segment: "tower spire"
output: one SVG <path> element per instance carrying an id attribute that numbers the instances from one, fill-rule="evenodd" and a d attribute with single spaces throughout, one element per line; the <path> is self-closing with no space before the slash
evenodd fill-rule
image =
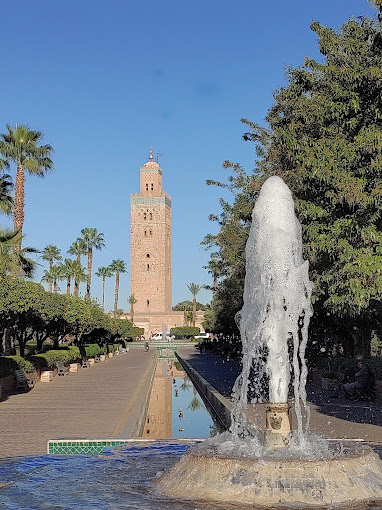
<path id="1" fill-rule="evenodd" d="M 150 146 L 149 156 L 149 160 L 153 160 L 153 158 L 152 147 Z"/>

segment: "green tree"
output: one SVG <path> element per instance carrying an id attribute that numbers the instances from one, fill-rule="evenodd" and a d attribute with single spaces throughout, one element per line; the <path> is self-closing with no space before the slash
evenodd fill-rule
<path id="1" fill-rule="evenodd" d="M 25 215 L 24 214 L 24 200 L 25 192 L 24 187 L 25 175 L 25 171 L 32 175 L 43 177 L 47 171 L 53 169 L 53 161 L 50 159 L 54 149 L 49 145 L 40 145 L 43 136 L 41 132 L 33 130 L 24 125 L 13 127 L 7 125 L 8 132 L 0 135 L 0 153 L 7 162 L 13 162 L 16 166 L 14 216 L 14 230 L 18 231 L 22 234 Z M 22 238 L 21 236 L 15 246 L 17 250 L 21 249 L 21 242 Z"/>
<path id="2" fill-rule="evenodd" d="M 347 354 L 369 353 L 371 331 L 380 327 L 382 288 L 381 212 L 382 184 L 382 152 L 380 99 L 382 91 L 382 34 L 380 20 L 363 17 L 347 21 L 339 32 L 313 21 L 311 28 L 318 37 L 322 59 L 318 62 L 307 57 L 303 67 L 287 70 L 288 84 L 275 92 L 275 102 L 267 117 L 269 131 L 243 119 L 250 129 L 243 137 L 257 145 L 258 157 L 254 174 L 247 176 L 234 171 L 226 186 L 235 192 L 233 205 L 222 204 L 222 214 L 216 218 L 221 227 L 217 235 L 207 236 L 204 242 L 208 248 L 218 246 L 224 272 L 214 299 L 214 309 L 218 322 L 223 325 L 227 310 L 239 309 L 244 279 L 242 255 L 249 225 L 249 214 L 260 187 L 266 176 L 277 174 L 283 178 L 294 194 L 296 211 L 302 225 L 305 251 L 310 263 L 310 276 L 314 283 L 314 311 L 312 334 L 338 336 Z M 226 248 L 230 233 L 234 242 L 229 253 Z M 381 3 L 377 2 L 380 17 Z"/>
<path id="3" fill-rule="evenodd" d="M 42 277 L 41 281 L 48 282 L 50 291 L 51 293 L 52 283 L 53 285 L 53 291 L 56 295 L 57 294 L 59 290 L 57 281 L 64 279 L 62 272 L 61 267 L 57 265 L 53 265 L 49 270 L 45 270 Z"/>
<path id="4" fill-rule="evenodd" d="M 106 278 L 110 277 L 114 274 L 113 273 L 109 266 L 108 267 L 103 266 L 99 267 L 95 274 L 96 276 L 102 278 L 102 308 L 104 311 L 105 295 L 105 282 Z"/>
<path id="5" fill-rule="evenodd" d="M 29 247 L 25 247 L 20 250 L 15 250 L 14 247 L 19 245 L 21 236 L 20 232 L 0 228 L 0 274 L 4 275 L 13 274 L 11 275 L 32 278 L 36 267 L 36 261 L 33 260 L 28 256 L 39 252 L 35 248 Z"/>
<path id="6" fill-rule="evenodd" d="M 88 270 L 87 287 L 86 296 L 89 300 L 90 296 L 91 280 L 92 265 L 93 253 L 93 249 L 100 250 L 105 247 L 104 238 L 103 234 L 99 232 L 96 228 L 85 228 L 81 230 L 81 238 L 84 244 L 85 251 L 88 257 Z"/>
<path id="7" fill-rule="evenodd" d="M 87 282 L 87 276 L 85 268 L 84 268 L 78 260 L 74 260 L 72 264 L 74 283 L 74 289 L 73 294 L 74 296 L 78 296 L 79 292 L 80 284 L 86 282 Z"/>
<path id="8" fill-rule="evenodd" d="M 204 288 L 204 285 L 199 285 L 195 283 L 189 283 L 191 284 L 186 284 L 187 287 L 191 293 L 193 297 L 193 312 L 192 323 L 193 327 L 195 327 L 196 317 L 196 297 L 200 290 Z"/>
<path id="9" fill-rule="evenodd" d="M 51 269 L 55 261 L 61 261 L 62 259 L 61 253 L 58 247 L 54 245 L 47 245 L 44 249 L 42 253 L 42 259 L 45 260 L 49 261 L 50 270 Z M 49 291 L 52 292 L 52 281 L 48 281 L 49 287 Z"/>
<path id="10" fill-rule="evenodd" d="M 75 265 L 78 262 L 71 259 L 65 259 L 63 263 L 59 265 L 61 272 L 62 278 L 66 278 L 67 282 L 67 294 L 70 295 L 71 291 L 71 280 L 74 278 L 75 274 Z"/>
<path id="11" fill-rule="evenodd" d="M 75 256 L 78 263 L 81 264 L 81 256 L 87 254 L 86 246 L 82 238 L 77 238 L 72 244 L 67 252 L 68 253 Z"/>
<path id="12" fill-rule="evenodd" d="M 131 294 L 128 299 L 128 301 L 130 305 L 130 319 L 132 324 L 134 324 L 134 305 L 136 304 L 137 300 L 134 294 Z"/>
<path id="13" fill-rule="evenodd" d="M 11 214 L 13 210 L 13 199 L 11 195 L 11 192 L 13 188 L 13 184 L 8 174 L 5 174 L 0 177 L 0 212 L 7 215 Z"/>
<path id="14" fill-rule="evenodd" d="M 114 312 L 114 316 L 116 316 L 118 308 L 118 304 L 119 282 L 119 278 L 121 273 L 127 273 L 126 264 L 123 260 L 119 259 L 114 259 L 116 260 L 113 260 L 109 267 L 111 268 L 112 273 L 116 275 L 115 286 L 115 295 Z"/>

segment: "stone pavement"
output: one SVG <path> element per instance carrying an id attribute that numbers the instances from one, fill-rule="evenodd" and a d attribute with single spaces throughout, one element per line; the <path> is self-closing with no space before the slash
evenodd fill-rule
<path id="1" fill-rule="evenodd" d="M 78 373 L 73 373 L 68 376 L 56 376 L 51 383 L 38 383 L 30 392 L 9 395 L 0 402 L 0 457 L 41 454 L 46 454 L 48 440 L 56 438 L 117 438 L 133 428 L 126 425 L 130 416 L 137 417 L 150 389 L 149 383 L 153 375 L 156 361 L 156 351 L 153 349 L 146 353 L 143 349 L 131 349 L 125 353 L 86 369 L 81 368 Z"/>
<path id="2" fill-rule="evenodd" d="M 382 404 L 373 402 L 353 402 L 345 400 L 330 400 L 329 394 L 316 385 L 309 383 L 307 389 L 311 412 L 311 431 L 328 438 L 337 439 L 360 439 L 368 442 L 382 445 Z M 221 357 L 207 352 L 201 355 L 196 348 L 192 350 L 181 349 L 177 352 L 185 360 L 225 397 L 230 398 L 233 385 L 241 370 L 240 364 L 232 360 L 225 360 Z M 265 410 L 266 404 L 257 404 L 252 418 L 262 429 L 265 425 Z"/>

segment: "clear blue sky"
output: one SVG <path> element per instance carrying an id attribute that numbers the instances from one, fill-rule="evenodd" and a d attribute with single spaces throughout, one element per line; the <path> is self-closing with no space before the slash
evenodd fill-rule
<path id="1" fill-rule="evenodd" d="M 65 252 L 84 227 L 95 227 L 105 235 L 106 249 L 94 254 L 94 268 L 109 264 L 113 258 L 122 258 L 130 266 L 129 223 L 130 192 L 139 191 L 139 168 L 147 159 L 150 144 L 154 153 L 160 152 L 165 190 L 173 197 L 173 304 L 191 297 L 185 283 L 212 283 L 203 267 L 210 257 L 199 245 L 206 233 L 216 232 L 216 226 L 208 220 L 208 214 L 219 212 L 218 198 L 223 191 L 206 186 L 206 178 L 224 180 L 227 174 L 220 165 L 227 159 L 240 163 L 249 170 L 253 167 L 254 148 L 240 139 L 244 130 L 239 118 L 245 117 L 261 124 L 272 102 L 272 92 L 284 83 L 285 66 L 301 66 L 306 55 L 318 59 L 317 38 L 308 28 L 313 19 L 337 29 L 350 17 L 374 13 L 366 0 L 300 0 L 264 2 L 257 0 L 145 0 L 33 0 L 18 0 L 2 3 L 0 39 L 3 50 L 0 89 L 1 133 L 7 124 L 25 123 L 45 133 L 44 141 L 54 146 L 55 172 L 43 179 L 28 177 L 26 184 L 25 244 L 42 249 L 48 244 L 55 244 Z M 130 274 L 122 275 L 119 307 L 128 309 L 127 298 L 130 293 Z M 112 309 L 114 281 L 107 282 L 107 309 Z M 100 299 L 102 283 L 94 277 L 91 292 Z M 205 290 L 198 295 L 199 301 L 208 302 L 212 295 Z"/>

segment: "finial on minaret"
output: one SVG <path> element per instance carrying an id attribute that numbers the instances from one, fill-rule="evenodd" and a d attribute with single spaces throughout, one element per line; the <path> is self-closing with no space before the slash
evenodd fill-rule
<path id="1" fill-rule="evenodd" d="M 150 145 L 149 160 L 153 160 L 153 157 L 152 148 Z"/>

